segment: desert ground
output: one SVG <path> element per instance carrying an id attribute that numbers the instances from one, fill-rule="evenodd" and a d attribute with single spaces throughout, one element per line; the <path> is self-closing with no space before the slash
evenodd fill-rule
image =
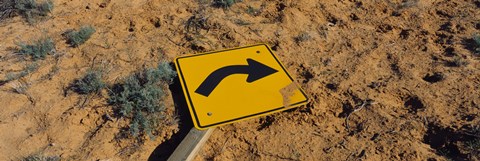
<path id="1" fill-rule="evenodd" d="M 262 43 L 269 45 L 311 100 L 308 104 L 293 109 L 216 128 L 210 138 L 199 152 L 195 160 L 356 160 L 480 160 L 480 0 L 474 0 L 259 0 L 146 0 L 117 1 L 111 0 L 52 0 L 49 9 L 31 7 L 21 8 L 17 5 L 28 0 L 2 0 L 0 9 L 0 160 L 165 160 L 191 128 L 192 124 L 178 80 L 174 75 L 150 85 L 165 92 L 153 102 L 162 105 L 154 126 L 142 126 L 133 121 L 137 116 L 124 114 L 119 107 L 127 107 L 112 100 L 117 89 L 126 89 L 127 78 L 146 69 L 160 69 L 161 64 L 173 67 L 174 57 Z M 80 92 L 76 85 L 90 71 L 99 71 L 103 87 L 91 92 Z M 44 57 L 36 58 L 28 54 L 25 44 L 34 44 L 48 37 L 54 44 Z M 94 27 L 94 33 L 79 44 L 74 44 L 68 35 L 85 26 Z M 132 133 L 133 126 L 139 125 L 141 130 Z M 39 4 L 48 1 L 37 0 Z"/>

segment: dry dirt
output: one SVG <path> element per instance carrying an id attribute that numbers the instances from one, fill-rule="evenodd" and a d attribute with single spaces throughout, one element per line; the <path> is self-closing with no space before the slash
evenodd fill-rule
<path id="1" fill-rule="evenodd" d="M 177 56 L 261 43 L 269 44 L 289 71 L 308 94 L 312 101 L 308 105 L 268 116 L 249 120 L 217 128 L 195 160 L 446 160 L 472 160 L 480 158 L 479 153 L 466 152 L 462 145 L 473 137 L 466 132 L 480 126 L 480 58 L 473 50 L 472 36 L 480 31 L 480 0 L 368 0 L 364 1 L 350 0 L 245 0 L 228 7 L 216 7 L 206 0 L 139 0 L 125 1 L 103 0 L 54 0 L 54 11 L 45 19 L 31 25 L 18 15 L 0 22 L 0 80 L 6 79 L 8 73 L 20 71 L 33 61 L 15 54 L 18 42 L 26 42 L 49 35 L 56 43 L 56 55 L 37 62 L 40 69 L 21 79 L 29 84 L 26 94 L 14 93 L 12 88 L 19 80 L 0 85 L 0 160 L 18 160 L 30 155 L 58 156 L 65 160 L 141 160 L 166 158 L 175 144 L 191 125 L 187 117 L 182 116 L 178 125 L 164 125 L 155 140 L 147 139 L 144 144 L 137 145 L 135 139 L 117 139 L 117 134 L 129 124 L 122 118 L 105 119 L 112 114 L 112 107 L 106 103 L 107 91 L 89 99 L 65 89 L 72 81 L 79 78 L 92 66 L 103 65 L 111 69 L 105 81 L 109 84 L 141 68 L 153 66 L 163 60 L 171 62 Z M 62 35 L 66 30 L 79 28 L 84 25 L 93 25 L 97 30 L 89 41 L 77 48 L 68 47 Z M 181 98 L 172 99 L 179 91 L 179 84 L 173 84 L 165 102 L 170 119 L 185 110 Z"/>

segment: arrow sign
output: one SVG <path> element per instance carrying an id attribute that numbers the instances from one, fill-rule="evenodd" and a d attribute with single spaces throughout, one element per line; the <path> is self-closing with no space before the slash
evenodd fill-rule
<path id="1" fill-rule="evenodd" d="M 246 58 L 248 65 L 238 65 L 226 66 L 216 70 L 209 75 L 201 84 L 196 90 L 195 93 L 208 97 L 218 85 L 222 80 L 230 75 L 237 74 L 248 74 L 246 82 L 251 83 L 274 73 L 279 72 L 272 68 L 254 60 L 249 58 Z"/>
<path id="2" fill-rule="evenodd" d="M 263 116 L 307 104 L 308 100 L 307 96 L 303 90 L 298 86 L 282 64 L 269 47 L 265 44 L 254 45 L 198 54 L 187 55 L 175 58 L 175 63 L 179 79 L 195 128 L 202 130 L 213 127 L 231 123 L 255 117 Z"/>

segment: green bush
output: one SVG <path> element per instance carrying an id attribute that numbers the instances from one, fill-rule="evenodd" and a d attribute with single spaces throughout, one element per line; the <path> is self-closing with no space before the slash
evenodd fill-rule
<path id="1" fill-rule="evenodd" d="M 74 92 L 81 94 L 87 94 L 98 93 L 107 85 L 103 82 L 102 78 L 102 74 L 100 72 L 96 71 L 88 71 L 83 77 L 83 78 L 75 80 L 71 86 Z"/>
<path id="2" fill-rule="evenodd" d="M 71 31 L 66 33 L 67 41 L 67 43 L 71 45 L 73 47 L 77 47 L 82 44 L 83 44 L 95 33 L 95 29 L 91 26 L 83 26 L 77 31 Z"/>
<path id="3" fill-rule="evenodd" d="M 18 53 L 22 55 L 26 55 L 31 56 L 33 60 L 43 59 L 45 58 L 47 54 L 53 54 L 53 53 L 55 50 L 55 45 L 52 39 L 50 38 L 43 38 L 33 42 L 32 44 L 28 44 L 22 43 L 18 44 L 20 47 Z"/>
<path id="4" fill-rule="evenodd" d="M 130 120 L 130 125 L 129 129 L 131 134 L 134 136 L 138 136 L 139 134 L 152 136 L 152 130 L 155 129 L 161 125 L 159 121 L 164 117 L 163 115 L 164 107 L 162 103 L 163 98 L 165 95 L 164 86 L 171 83 L 176 75 L 176 72 L 172 70 L 168 63 L 164 62 L 159 64 L 157 68 L 145 69 L 125 78 L 121 84 L 116 84 L 110 92 L 110 96 L 108 100 L 108 103 L 114 106 L 114 110 L 119 116 Z"/>
<path id="5" fill-rule="evenodd" d="M 15 8 L 18 12 L 26 18 L 29 23 L 32 23 L 36 21 L 34 19 L 40 16 L 46 16 L 52 11 L 54 6 L 52 1 L 48 0 L 42 3 L 38 3 L 34 0 L 14 0 Z"/>

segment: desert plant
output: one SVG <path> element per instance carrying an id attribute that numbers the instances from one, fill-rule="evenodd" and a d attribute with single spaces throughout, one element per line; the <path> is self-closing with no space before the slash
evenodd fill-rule
<path id="1" fill-rule="evenodd" d="M 200 34 L 200 30 L 207 30 L 207 33 L 210 28 L 208 26 L 208 17 L 202 14 L 194 14 L 194 15 L 190 17 L 187 21 L 185 25 L 185 30 L 187 33 L 191 33 L 193 32 L 196 34 Z"/>
<path id="2" fill-rule="evenodd" d="M 238 19 L 234 21 L 237 25 L 244 26 L 253 24 L 251 22 L 240 19 Z"/>
<path id="3" fill-rule="evenodd" d="M 66 33 L 67 43 L 71 45 L 73 47 L 77 47 L 82 44 L 83 44 L 95 33 L 95 29 L 91 26 L 83 26 L 77 31 L 69 31 Z"/>
<path id="4" fill-rule="evenodd" d="M 21 94 L 27 94 L 27 91 L 29 87 L 29 83 L 28 83 L 24 80 L 18 80 L 20 81 L 16 81 L 10 84 L 11 89 L 16 93 Z"/>
<path id="5" fill-rule="evenodd" d="M 458 67 L 465 66 L 469 64 L 467 60 L 466 60 L 460 56 L 456 56 L 452 58 L 454 59 L 450 61 L 445 62 L 447 63 L 445 64 L 450 67 Z"/>
<path id="6" fill-rule="evenodd" d="M 114 106 L 114 109 L 119 116 L 125 118 L 130 119 L 130 125 L 129 129 L 131 134 L 136 137 L 140 134 L 144 135 L 145 134 L 153 138 L 152 130 L 158 127 L 161 125 L 159 121 L 164 118 L 163 113 L 164 107 L 161 101 L 165 95 L 164 86 L 172 82 L 177 73 L 172 69 L 168 63 L 164 62 L 159 64 L 157 68 L 145 69 L 127 77 L 124 80 L 121 84 L 115 84 L 110 93 L 110 98 L 108 99 L 108 103 Z"/>
<path id="7" fill-rule="evenodd" d="M 475 42 L 474 53 L 479 56 L 480 56 L 480 34 L 476 34 L 473 36 L 474 44 Z"/>
<path id="8" fill-rule="evenodd" d="M 25 157 L 25 158 L 21 160 L 24 161 L 60 161 L 60 157 L 56 156 L 50 156 L 34 155 L 30 155 L 32 156 Z"/>
<path id="9" fill-rule="evenodd" d="M 37 63 L 34 63 L 26 65 L 26 67 L 21 72 L 17 73 L 7 73 L 6 77 L 6 81 L 10 81 L 15 80 L 19 78 L 21 78 L 37 70 L 38 70 L 39 67 Z"/>
<path id="10" fill-rule="evenodd" d="M 50 0 L 48 0 L 42 3 L 38 3 L 34 0 L 13 0 L 14 4 L 14 7 L 17 11 L 19 13 L 25 17 L 29 23 L 32 23 L 36 21 L 34 19 L 40 16 L 47 16 L 53 9 L 53 2 Z"/>
<path id="11" fill-rule="evenodd" d="M 16 15 L 15 3 L 14 0 L 2 0 L 4 1 L 0 1 L 0 21 L 7 18 L 12 17 L 15 15 Z"/>
<path id="12" fill-rule="evenodd" d="M 469 160 L 479 160 L 480 158 L 480 125 L 475 125 L 467 132 L 466 133 L 472 138 L 468 140 L 464 143 L 464 147 L 465 146 L 467 152 L 470 156 Z"/>
<path id="13" fill-rule="evenodd" d="M 71 86 L 72 90 L 80 94 L 86 94 L 99 93 L 106 85 L 103 81 L 101 72 L 97 71 L 89 71 L 80 79 L 74 80 L 74 81 Z"/>
<path id="14" fill-rule="evenodd" d="M 44 38 L 37 40 L 30 44 L 23 43 L 19 43 L 18 46 L 20 46 L 20 50 L 19 48 L 18 53 L 22 55 L 26 55 L 31 56 L 33 60 L 43 59 L 45 58 L 47 54 L 53 54 L 55 51 L 55 45 L 52 39 L 50 38 Z"/>
<path id="15" fill-rule="evenodd" d="M 480 138 L 475 138 L 477 139 L 474 139 L 470 141 L 466 142 L 466 147 L 471 151 L 476 151 L 480 152 Z"/>
<path id="16" fill-rule="evenodd" d="M 234 3 L 241 2 L 241 0 L 213 0 L 212 6 L 213 5 L 215 7 L 220 7 L 227 8 L 231 7 Z"/>
<path id="17" fill-rule="evenodd" d="M 246 12 L 250 15 L 254 16 L 258 16 L 261 12 L 262 8 L 258 9 L 255 8 L 251 6 L 247 6 L 249 7 L 246 9 Z"/>
<path id="18" fill-rule="evenodd" d="M 302 33 L 295 37 L 294 38 L 294 39 L 296 43 L 300 43 L 311 39 L 312 37 L 308 34 L 310 33 L 304 32 L 302 32 Z"/>

